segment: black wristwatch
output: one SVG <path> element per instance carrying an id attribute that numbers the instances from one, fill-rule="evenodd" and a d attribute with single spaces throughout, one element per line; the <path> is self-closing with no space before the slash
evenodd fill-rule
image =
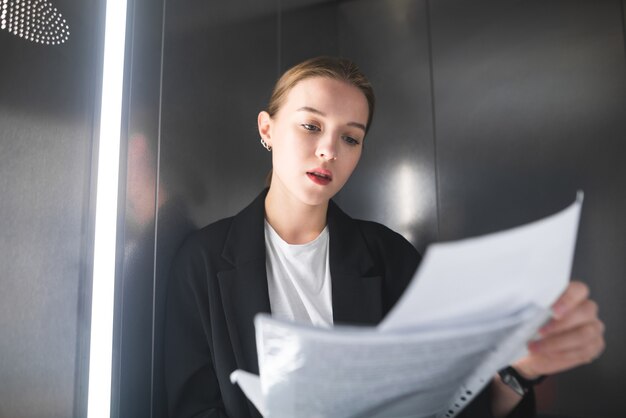
<path id="1" fill-rule="evenodd" d="M 534 379 L 527 379 L 520 375 L 520 373 L 515 369 L 510 366 L 499 371 L 499 375 L 503 383 L 507 385 L 519 395 L 523 397 L 532 387 L 542 382 L 546 378 L 545 374 Z"/>

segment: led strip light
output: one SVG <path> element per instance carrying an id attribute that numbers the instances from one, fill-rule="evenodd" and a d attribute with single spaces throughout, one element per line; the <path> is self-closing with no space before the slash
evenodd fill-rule
<path id="1" fill-rule="evenodd" d="M 89 372 L 88 418 L 110 417 L 112 360 L 113 315 L 114 297 L 118 187 L 122 102 L 126 16 L 127 0 L 107 0 L 106 5 L 106 14 L 99 144 L 94 251 L 92 307 Z"/>

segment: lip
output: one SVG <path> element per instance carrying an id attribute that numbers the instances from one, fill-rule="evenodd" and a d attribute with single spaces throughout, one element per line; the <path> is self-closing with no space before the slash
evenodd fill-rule
<path id="1" fill-rule="evenodd" d="M 325 185 L 329 184 L 332 180 L 332 172 L 328 170 L 320 168 L 316 168 L 308 171 L 306 173 L 309 179 L 315 183 L 321 185 Z"/>

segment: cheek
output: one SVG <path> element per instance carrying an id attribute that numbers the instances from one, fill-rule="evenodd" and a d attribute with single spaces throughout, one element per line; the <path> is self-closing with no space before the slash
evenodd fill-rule
<path id="1" fill-rule="evenodd" d="M 288 140 L 283 142 L 283 153 L 286 158 L 291 160 L 295 164 L 297 160 L 303 161 L 312 159 L 315 155 L 316 148 L 315 145 L 315 141 L 305 137 L 294 135 L 286 139 Z"/>
<path id="2" fill-rule="evenodd" d="M 360 153 L 354 155 L 348 155 L 344 161 L 346 163 L 341 166 L 342 175 L 345 181 L 347 181 L 354 171 L 360 159 Z"/>
<path id="3" fill-rule="evenodd" d="M 288 143 L 282 143 L 280 147 L 274 149 L 272 161 L 274 170 L 281 172 L 293 171 L 298 169 L 300 158 L 299 154 L 300 150 Z"/>
<path id="4" fill-rule="evenodd" d="M 358 164 L 360 160 L 361 154 L 361 149 L 357 150 L 359 151 L 353 153 L 350 157 L 350 161 L 349 168 L 350 174 L 355 169 Z"/>

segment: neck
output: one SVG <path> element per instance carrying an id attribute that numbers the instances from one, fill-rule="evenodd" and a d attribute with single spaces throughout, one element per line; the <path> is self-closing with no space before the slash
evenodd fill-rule
<path id="1" fill-rule="evenodd" d="M 328 205 L 328 201 L 318 205 L 308 205 L 295 199 L 277 187 L 270 187 L 265 200 L 265 215 L 268 222 L 283 240 L 290 244 L 304 244 L 313 240 L 319 235 L 326 225 L 326 217 Z"/>

